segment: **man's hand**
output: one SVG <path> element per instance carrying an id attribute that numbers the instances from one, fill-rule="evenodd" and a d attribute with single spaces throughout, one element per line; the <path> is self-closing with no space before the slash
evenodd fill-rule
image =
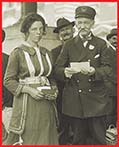
<path id="1" fill-rule="evenodd" d="M 91 66 L 89 70 L 88 75 L 90 75 L 90 76 L 94 74 L 95 74 L 95 68 Z"/>
<path id="2" fill-rule="evenodd" d="M 83 68 L 81 69 L 81 73 L 85 75 L 89 75 L 90 76 L 94 74 L 95 72 L 95 68 L 91 66 L 89 69 Z"/>
<path id="3" fill-rule="evenodd" d="M 65 68 L 64 73 L 67 78 L 71 78 L 73 74 L 77 73 L 77 71 L 73 70 L 71 67 L 67 68 L 69 67 Z"/>
<path id="4" fill-rule="evenodd" d="M 82 74 L 87 75 L 88 75 L 89 70 L 85 68 L 82 68 L 81 71 Z"/>

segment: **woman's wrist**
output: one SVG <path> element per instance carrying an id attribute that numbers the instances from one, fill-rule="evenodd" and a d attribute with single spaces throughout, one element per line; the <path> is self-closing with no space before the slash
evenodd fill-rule
<path id="1" fill-rule="evenodd" d="M 29 91 L 30 87 L 25 85 L 24 85 L 21 92 L 24 93 L 28 93 L 29 95 Z"/>

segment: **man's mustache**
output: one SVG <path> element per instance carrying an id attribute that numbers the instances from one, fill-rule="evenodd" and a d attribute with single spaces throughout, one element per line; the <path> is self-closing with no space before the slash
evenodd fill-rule
<path id="1" fill-rule="evenodd" d="M 79 32 L 84 31 L 88 31 L 88 29 L 80 29 Z"/>
<path id="2" fill-rule="evenodd" d="M 116 42 L 111 43 L 117 45 L 117 42 Z"/>
<path id="3" fill-rule="evenodd" d="M 62 36 L 66 37 L 64 36 L 69 36 L 71 34 L 67 33 Z"/>

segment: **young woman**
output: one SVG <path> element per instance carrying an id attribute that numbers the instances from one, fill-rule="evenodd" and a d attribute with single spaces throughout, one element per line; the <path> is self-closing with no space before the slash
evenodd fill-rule
<path id="1" fill-rule="evenodd" d="M 51 78 L 52 66 L 51 58 L 48 50 L 44 48 L 39 46 L 38 43 L 41 39 L 45 31 L 45 25 L 46 27 L 45 21 L 43 17 L 37 14 L 29 14 L 24 20 L 21 27 L 21 31 L 25 36 L 25 42 L 20 46 L 14 49 L 11 54 L 9 60 L 4 82 L 5 85 L 14 95 L 13 112 L 9 128 L 10 132 L 8 137 L 7 144 L 12 144 L 41 145 L 54 145 L 58 144 L 57 130 L 56 125 L 56 113 L 55 100 L 57 96 L 57 88 L 54 82 Z"/>

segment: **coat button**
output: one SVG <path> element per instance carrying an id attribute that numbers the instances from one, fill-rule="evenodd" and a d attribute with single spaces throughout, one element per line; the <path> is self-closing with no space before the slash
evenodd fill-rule
<path id="1" fill-rule="evenodd" d="M 80 93 L 83 91 L 80 89 L 79 92 Z"/>
<path id="2" fill-rule="evenodd" d="M 93 80 L 89 79 L 87 80 L 90 82 Z"/>
<path id="3" fill-rule="evenodd" d="M 88 59 L 88 63 L 89 62 L 92 60 Z"/>
<path id="4" fill-rule="evenodd" d="M 78 83 L 81 81 L 77 80 L 77 84 Z"/>
<path id="5" fill-rule="evenodd" d="M 93 90 L 90 89 L 87 91 L 91 92 Z"/>

